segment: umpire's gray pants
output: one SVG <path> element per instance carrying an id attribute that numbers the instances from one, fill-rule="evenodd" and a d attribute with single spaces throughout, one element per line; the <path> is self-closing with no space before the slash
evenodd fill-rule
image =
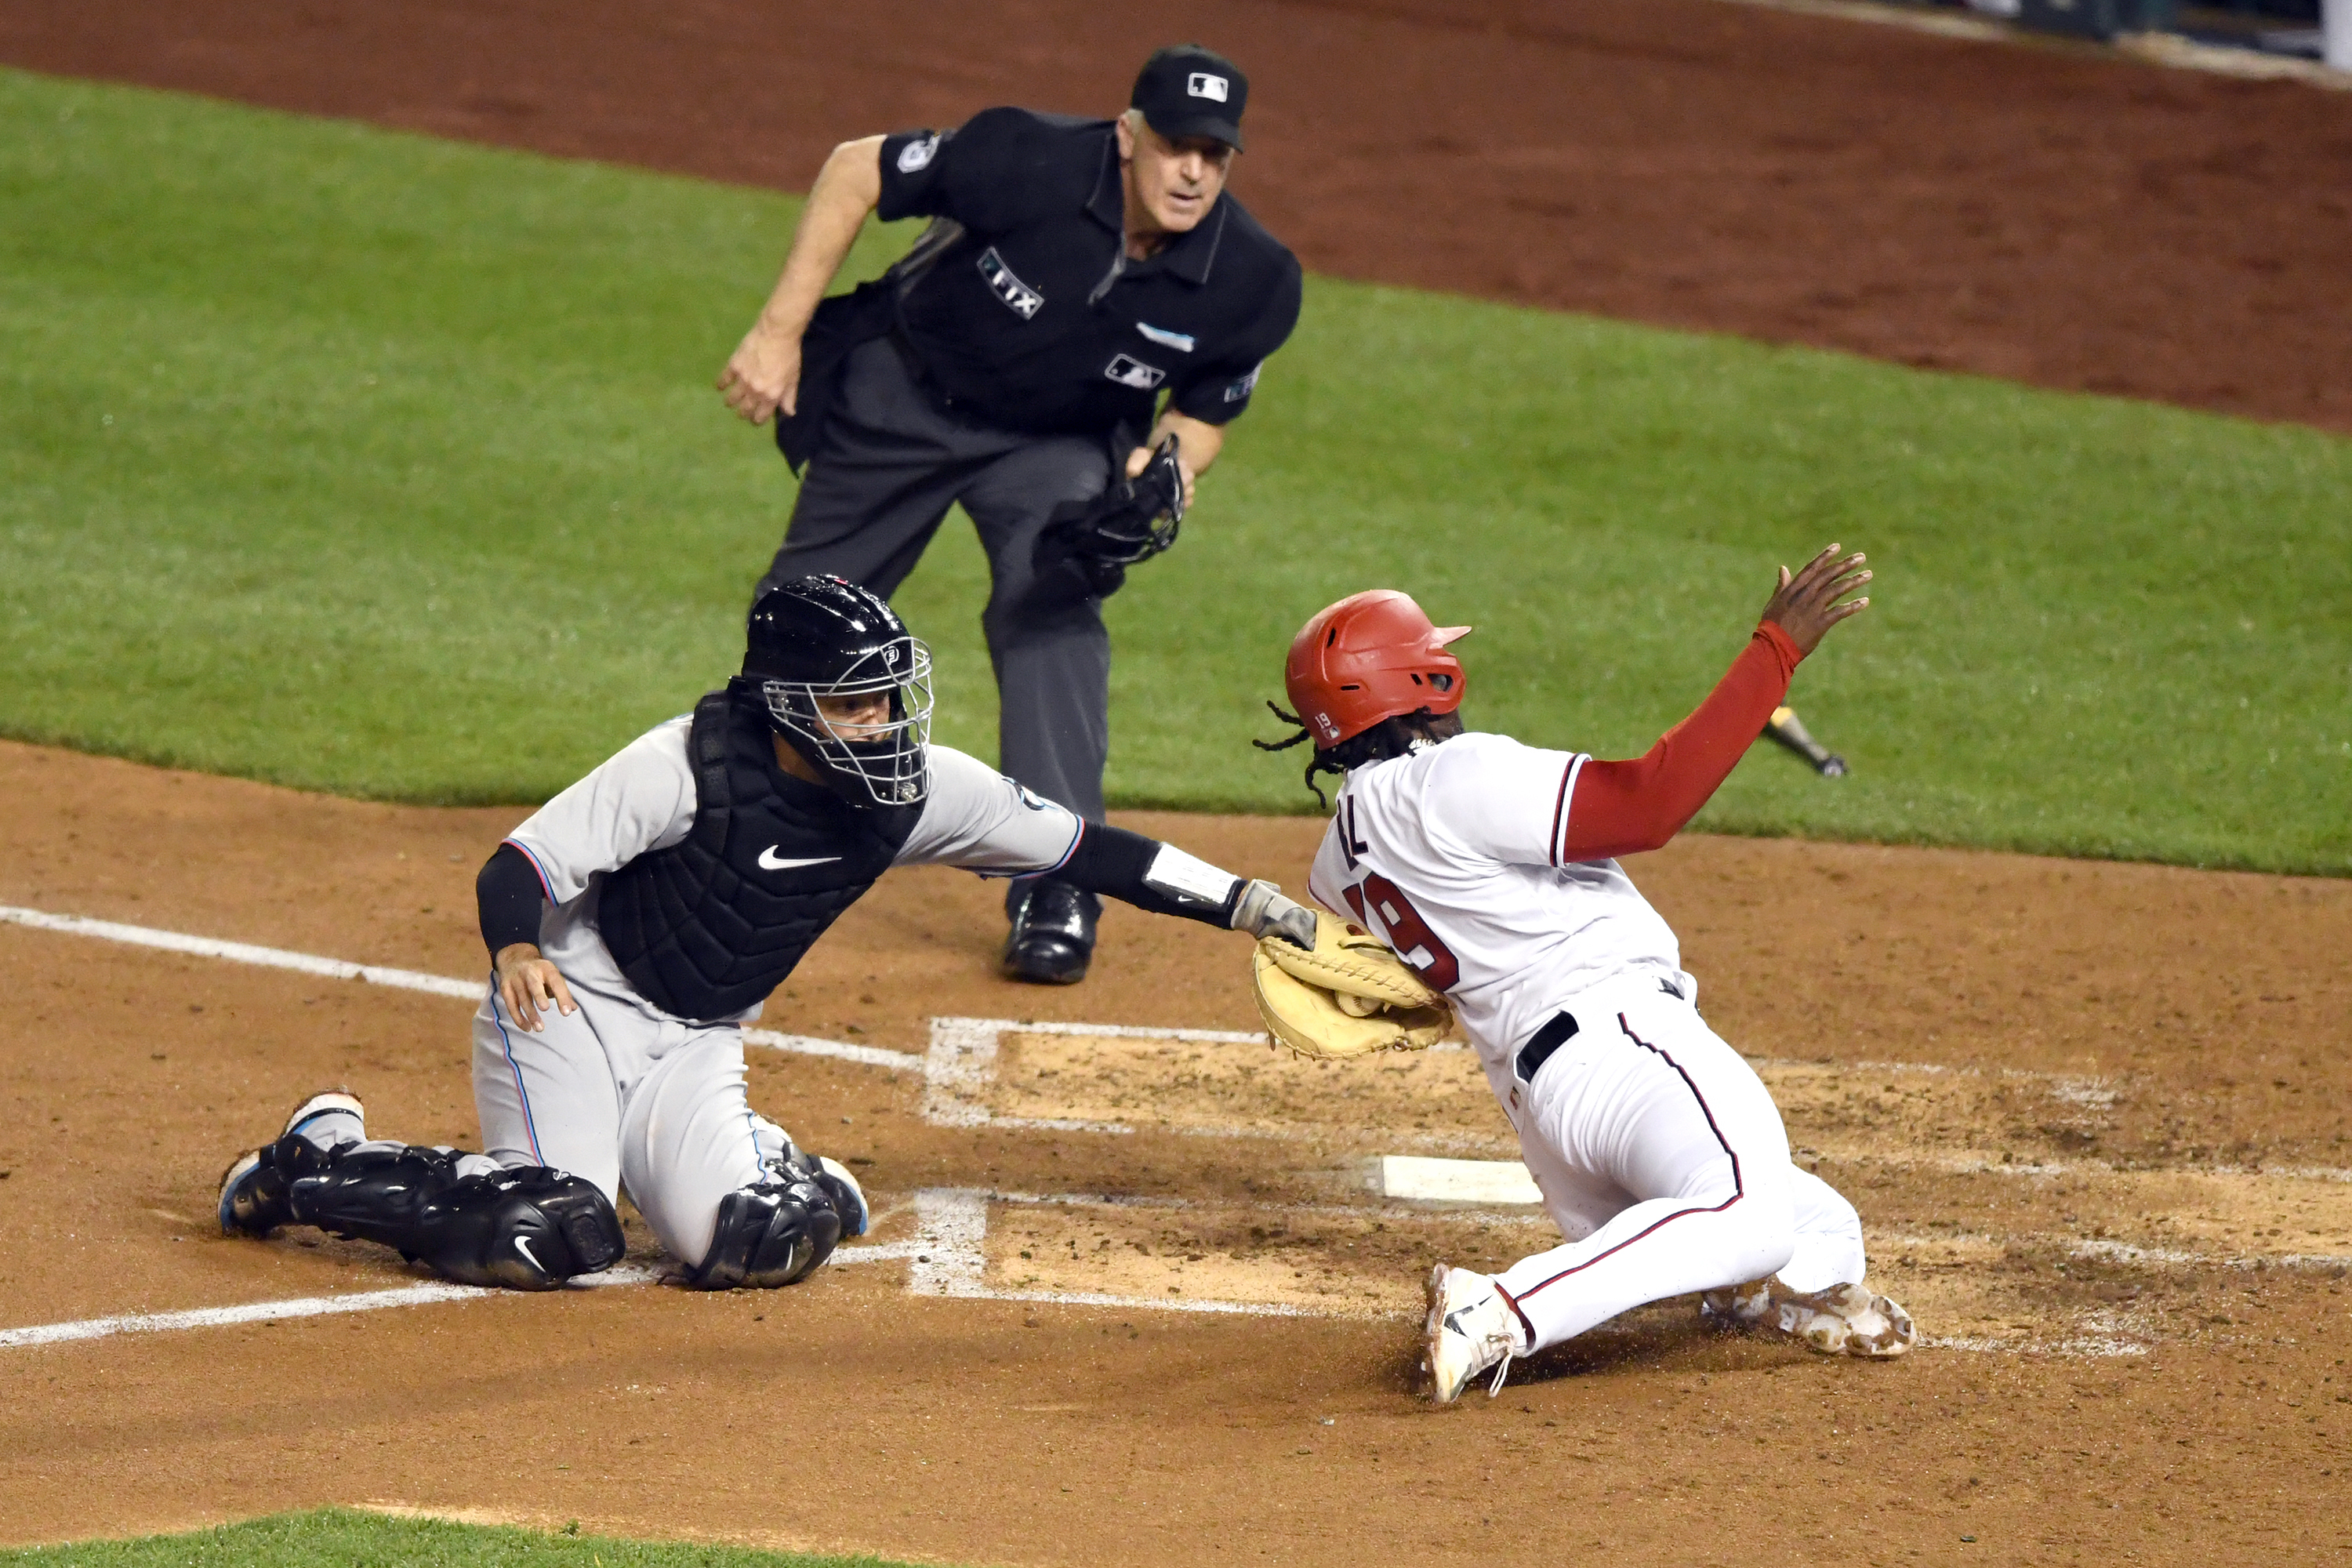
<path id="1" fill-rule="evenodd" d="M 1000 695 L 1000 768 L 1016 780 L 1092 821 L 1103 818 L 1102 776 L 1108 754 L 1109 644 L 1097 599 L 1067 570 L 1038 579 L 1030 564 L 1036 538 L 1054 508 L 1099 494 L 1110 479 L 1108 446 L 1098 437 L 1025 436 L 957 417 L 918 384 L 898 348 L 885 338 L 853 351 L 826 430 L 806 470 L 783 542 L 758 591 L 809 574 L 835 574 L 889 597 L 910 573 L 952 503 L 961 502 L 973 521 L 990 563 L 992 587 L 982 619 Z"/>

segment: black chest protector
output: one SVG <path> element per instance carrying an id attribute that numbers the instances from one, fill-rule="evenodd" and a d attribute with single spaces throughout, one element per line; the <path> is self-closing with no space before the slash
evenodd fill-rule
<path id="1" fill-rule="evenodd" d="M 675 1016 L 701 1022 L 731 1016 L 764 1000 L 821 934 L 887 868 L 919 819 L 921 806 L 853 808 L 824 787 L 786 774 L 775 764 L 770 724 L 760 709 L 720 691 L 705 695 L 695 710 L 687 747 L 698 794 L 694 822 L 684 841 L 639 857 L 604 878 L 596 920 L 604 941 L 632 985 L 651 1003 Z"/>

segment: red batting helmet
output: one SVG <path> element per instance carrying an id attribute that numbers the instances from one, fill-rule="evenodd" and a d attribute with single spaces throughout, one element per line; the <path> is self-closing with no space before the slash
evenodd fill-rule
<path id="1" fill-rule="evenodd" d="M 1444 647 L 1471 630 L 1469 626 L 1437 627 L 1408 595 L 1390 589 L 1355 594 L 1317 613 L 1293 640 L 1286 664 L 1286 687 L 1291 704 L 1321 751 L 1358 735 L 1385 719 L 1426 709 L 1438 715 L 1454 711 L 1463 698 L 1465 676 L 1461 664 Z"/>

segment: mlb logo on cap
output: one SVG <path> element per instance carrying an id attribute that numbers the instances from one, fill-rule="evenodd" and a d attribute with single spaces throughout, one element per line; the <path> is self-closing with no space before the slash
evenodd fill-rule
<path id="1" fill-rule="evenodd" d="M 1238 152 L 1243 144 L 1240 125 L 1249 93 L 1248 78 L 1231 60 L 1200 45 L 1179 45 L 1157 50 L 1139 71 L 1130 100 L 1130 107 L 1141 110 L 1149 125 L 1161 136 L 1172 140 L 1200 137 L 1220 142 Z"/>

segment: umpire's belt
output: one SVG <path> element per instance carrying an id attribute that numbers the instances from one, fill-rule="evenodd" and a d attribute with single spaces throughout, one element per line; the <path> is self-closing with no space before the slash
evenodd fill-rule
<path id="1" fill-rule="evenodd" d="M 1579 1026 L 1574 1016 L 1562 1010 L 1541 1026 L 1520 1049 L 1516 1059 L 1516 1073 L 1520 1081 L 1530 1084 L 1537 1072 L 1550 1057 L 1578 1033 Z"/>

